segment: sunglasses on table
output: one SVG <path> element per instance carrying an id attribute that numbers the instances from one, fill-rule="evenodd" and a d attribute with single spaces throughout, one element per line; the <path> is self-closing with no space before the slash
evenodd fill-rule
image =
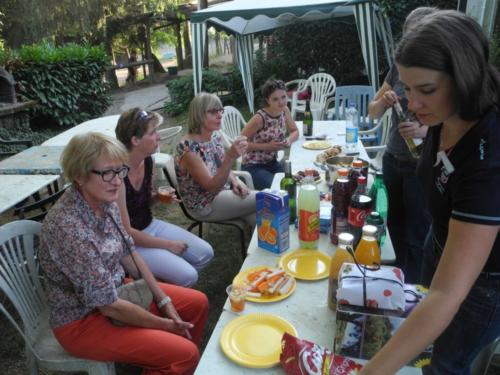
<path id="1" fill-rule="evenodd" d="M 130 168 L 129 167 L 125 165 L 117 169 L 97 170 L 91 170 L 91 172 L 95 174 L 100 175 L 103 181 L 108 182 L 112 181 L 117 175 L 120 179 L 124 179 L 128 174 Z"/>

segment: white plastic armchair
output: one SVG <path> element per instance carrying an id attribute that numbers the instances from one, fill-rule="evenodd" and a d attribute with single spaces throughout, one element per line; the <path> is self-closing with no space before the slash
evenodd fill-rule
<path id="1" fill-rule="evenodd" d="M 307 83 L 307 79 L 294 79 L 296 80 L 289 81 L 285 83 L 287 94 L 287 102 L 290 106 L 291 115 L 294 120 L 295 118 L 297 106 L 305 106 L 305 100 L 298 100 L 298 94 L 305 90 Z M 290 90 L 293 90 L 290 96 L 288 94 Z"/>
<path id="2" fill-rule="evenodd" d="M 166 145 L 169 151 L 173 153 L 173 148 L 182 130 L 182 126 L 178 125 L 180 126 L 176 126 L 159 130 L 160 138 L 160 145 Z M 154 156 L 155 165 L 159 168 L 163 168 L 166 164 L 172 157 L 170 154 L 161 152 L 159 146 L 157 151 Z M 160 173 L 159 176 L 163 176 Z"/>
<path id="3" fill-rule="evenodd" d="M 241 132 L 246 123 L 245 119 L 244 119 L 239 110 L 232 106 L 224 106 L 224 113 L 222 119 L 221 129 L 227 146 L 231 145 L 234 141 L 234 140 Z"/>
<path id="4" fill-rule="evenodd" d="M 6 224 L 0 227 L 0 290 L 7 296 L 22 320 L 22 327 L 0 301 L 0 310 L 23 338 L 26 346 L 27 366 L 31 375 L 38 374 L 38 368 L 52 371 L 77 372 L 84 371 L 91 375 L 115 375 L 115 367 L 113 362 L 101 362 L 73 357 L 62 348 L 54 336 L 48 322 L 48 310 L 43 278 L 40 269 L 35 248 L 39 243 L 40 223 L 28 220 L 18 220 Z"/>
<path id="5" fill-rule="evenodd" d="M 382 158 L 386 148 L 389 138 L 389 134 L 392 123 L 392 108 L 389 108 L 382 116 L 378 121 L 376 126 L 369 130 L 365 131 L 359 131 L 359 134 L 362 140 L 363 135 L 377 132 L 381 131 L 380 143 L 376 146 L 368 146 L 364 149 L 370 154 L 375 154 L 375 156 L 371 159 L 370 163 L 374 170 L 382 170 Z"/>
<path id="6" fill-rule="evenodd" d="M 336 87 L 336 81 L 330 74 L 324 73 L 316 73 L 309 77 L 307 81 L 306 87 L 310 87 L 311 91 L 310 106 L 311 112 L 314 120 L 320 120 L 323 110 L 324 110 L 327 98 L 334 95 Z M 305 108 L 305 104 L 299 106 L 298 99 L 294 99 L 295 102 L 292 102 L 292 106 L 296 105 L 296 112 L 304 112 Z"/>

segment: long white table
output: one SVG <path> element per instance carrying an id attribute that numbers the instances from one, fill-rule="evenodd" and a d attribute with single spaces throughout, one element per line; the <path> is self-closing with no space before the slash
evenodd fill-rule
<path id="1" fill-rule="evenodd" d="M 29 197 L 36 192 L 57 180 L 60 175 L 43 175 L 3 175 L 0 177 L 1 181 L 0 198 L 0 213 L 6 211 L 18 203 Z"/>
<path id="2" fill-rule="evenodd" d="M 99 132 L 105 134 L 109 136 L 115 137 L 115 129 L 120 115 L 111 115 L 90 120 L 82 123 L 73 127 L 42 143 L 42 146 L 66 146 L 69 142 L 73 136 L 90 132 Z"/>
<path id="3" fill-rule="evenodd" d="M 247 314 L 256 312 L 273 314 L 282 317 L 292 324 L 297 330 L 299 337 L 332 349 L 333 345 L 335 329 L 335 313 L 330 310 L 327 305 L 327 295 L 328 283 L 327 279 L 310 282 L 297 280 L 297 289 L 287 299 L 273 303 L 257 303 L 247 302 L 245 309 L 241 314 Z M 206 347 L 196 371 L 196 375 L 243 374 L 262 374 L 283 375 L 285 371 L 279 366 L 267 369 L 257 369 L 241 367 L 227 358 L 221 350 L 219 342 L 221 334 L 225 326 L 238 315 L 231 311 L 229 301 L 226 300 L 223 311 Z M 276 266 L 280 256 L 261 249 L 257 247 L 257 235 L 255 230 L 248 248 L 248 254 L 242 265 L 241 270 L 257 266 Z M 293 144 L 290 154 L 293 169 L 297 171 L 312 166 L 312 162 L 318 152 L 303 149 L 301 144 L 305 141 L 301 135 L 299 140 Z M 344 132 L 345 123 L 340 121 L 319 122 L 314 122 L 315 134 L 327 133 L 332 138 L 331 143 L 344 145 L 344 137 L 336 134 Z M 333 255 L 334 247 L 330 244 L 328 235 L 321 235 L 318 248 L 323 252 L 329 255 Z M 298 247 L 297 233 L 291 225 L 290 245 L 290 252 Z M 382 250 L 382 257 L 385 262 L 394 257 L 392 246 Z M 420 370 L 413 368 L 406 367 L 397 374 L 404 375 L 413 375 L 420 374 Z M 272 184 L 277 187 L 282 176 L 277 173 Z M 363 159 L 366 153 L 361 144 L 357 145 Z M 300 123 L 296 124 L 301 127 Z"/>

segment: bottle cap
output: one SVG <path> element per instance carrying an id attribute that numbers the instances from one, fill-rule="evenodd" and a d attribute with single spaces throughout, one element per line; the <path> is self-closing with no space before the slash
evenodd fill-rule
<path id="1" fill-rule="evenodd" d="M 365 176 L 361 175 L 362 176 L 358 176 L 357 180 L 357 184 L 360 185 L 366 185 L 367 183 L 367 178 Z"/>
<path id="2" fill-rule="evenodd" d="M 356 168 L 362 168 L 363 166 L 363 161 L 358 159 L 359 160 L 355 160 L 352 162 L 352 166 Z"/>
<path id="3" fill-rule="evenodd" d="M 362 233 L 363 235 L 372 236 L 376 236 L 378 230 L 377 227 L 376 227 L 372 225 L 364 225 L 362 229 Z"/>
<path id="4" fill-rule="evenodd" d="M 339 177 L 348 177 L 349 173 L 349 170 L 346 168 L 339 168 L 337 172 Z"/>
<path id="5" fill-rule="evenodd" d="M 340 245 L 351 246 L 353 245 L 354 237 L 351 233 L 345 232 L 343 232 L 338 235 L 338 244 Z"/>

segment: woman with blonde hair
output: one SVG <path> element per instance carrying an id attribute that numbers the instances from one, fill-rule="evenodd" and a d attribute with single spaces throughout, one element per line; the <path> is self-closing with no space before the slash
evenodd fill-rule
<path id="1" fill-rule="evenodd" d="M 245 137 L 239 137 L 225 153 L 221 136 L 219 132 L 224 109 L 220 100 L 216 95 L 203 92 L 196 95 L 190 104 L 188 115 L 188 133 L 176 147 L 175 162 L 175 168 L 181 197 L 185 205 L 195 217 L 214 220 L 227 220 L 237 218 L 243 218 L 251 228 L 255 225 L 255 192 L 249 190 L 231 171 L 234 161 L 246 151 L 248 145 Z"/>
<path id="2" fill-rule="evenodd" d="M 43 223 L 38 257 L 47 283 L 47 292 L 50 311 L 50 324 L 56 338 L 64 349 L 74 356 L 93 360 L 131 363 L 144 367 L 144 375 L 190 374 L 194 372 L 199 359 L 198 347 L 208 312 L 208 302 L 205 295 L 197 291 L 173 285 L 158 283 L 141 257 L 134 249 L 133 243 L 122 223 L 117 202 L 121 185 L 129 170 L 126 164 L 128 157 L 127 151 L 119 141 L 98 133 L 88 133 L 73 137 L 63 152 L 61 163 L 66 179 L 73 184 L 49 211 Z M 130 280 L 125 278 L 126 273 L 134 278 L 143 277 L 152 293 L 154 300 L 147 310 L 118 296 L 121 287 Z M 113 325 L 112 320 L 119 320 L 124 326 Z"/>

